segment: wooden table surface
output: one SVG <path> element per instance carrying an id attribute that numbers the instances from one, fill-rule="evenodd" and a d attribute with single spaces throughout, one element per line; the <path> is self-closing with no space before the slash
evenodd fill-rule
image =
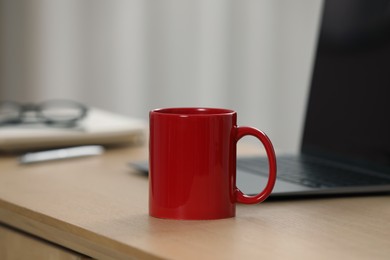
<path id="1" fill-rule="evenodd" d="M 206 221 L 182 221 L 157 219 L 148 216 L 148 178 L 129 168 L 127 163 L 132 160 L 138 160 L 147 158 L 147 152 L 145 146 L 135 148 L 119 148 L 108 150 L 101 156 L 31 165 L 19 165 L 15 156 L 0 156 L 0 222 L 6 224 L 94 258 L 107 259 L 129 259 L 133 258 L 148 259 L 292 259 L 390 259 L 390 196 L 381 196 L 269 201 L 256 205 L 237 205 L 237 217 L 229 219 Z"/>

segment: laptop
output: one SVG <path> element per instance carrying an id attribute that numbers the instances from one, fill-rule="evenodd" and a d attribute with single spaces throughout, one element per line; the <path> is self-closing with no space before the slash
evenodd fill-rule
<path id="1" fill-rule="evenodd" d="M 278 178 L 273 191 L 270 197 L 314 196 L 389 193 L 390 189 L 390 0 L 379 1 L 361 0 L 348 1 L 326 0 L 323 6 L 319 35 L 311 82 L 300 152 L 294 155 L 277 155 Z M 237 162 L 237 187 L 247 194 L 256 194 L 262 189 L 261 184 L 265 185 L 268 174 L 267 158 L 257 157 L 238 157 Z M 137 167 L 147 171 L 146 164 Z"/>

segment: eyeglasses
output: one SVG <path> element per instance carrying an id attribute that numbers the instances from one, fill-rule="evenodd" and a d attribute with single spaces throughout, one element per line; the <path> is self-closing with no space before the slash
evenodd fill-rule
<path id="1" fill-rule="evenodd" d="M 12 124 L 33 123 L 42 123 L 55 126 L 70 127 L 74 126 L 76 122 L 87 116 L 88 108 L 82 104 L 71 100 L 49 100 L 38 104 L 22 104 L 12 101 L 0 101 L 0 126 Z"/>

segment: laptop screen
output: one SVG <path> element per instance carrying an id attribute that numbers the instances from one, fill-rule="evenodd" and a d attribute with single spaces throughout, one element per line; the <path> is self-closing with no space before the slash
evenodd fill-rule
<path id="1" fill-rule="evenodd" d="M 313 153 L 362 162 L 372 162 L 390 166 L 390 0 L 379 0 L 375 1 L 365 0 L 325 0 L 316 56 L 314 64 L 311 87 L 301 148 L 303 153 Z"/>

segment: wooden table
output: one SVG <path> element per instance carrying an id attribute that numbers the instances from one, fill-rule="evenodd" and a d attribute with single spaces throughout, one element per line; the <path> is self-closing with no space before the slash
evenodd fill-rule
<path id="1" fill-rule="evenodd" d="M 147 157 L 146 147 L 110 149 L 102 156 L 30 165 L 19 165 L 15 156 L 0 157 L 0 234 L 0 259 L 14 259 L 21 255 L 23 259 L 42 259 L 46 258 L 71 259 L 95 258 L 100 259 L 252 259 L 390 259 L 390 196 L 381 196 L 296 200 L 286 200 L 270 201 L 257 205 L 237 205 L 237 217 L 229 219 L 208 221 L 181 221 L 157 219 L 148 216 L 148 178 L 127 167 L 130 160 L 139 160 Z"/>

